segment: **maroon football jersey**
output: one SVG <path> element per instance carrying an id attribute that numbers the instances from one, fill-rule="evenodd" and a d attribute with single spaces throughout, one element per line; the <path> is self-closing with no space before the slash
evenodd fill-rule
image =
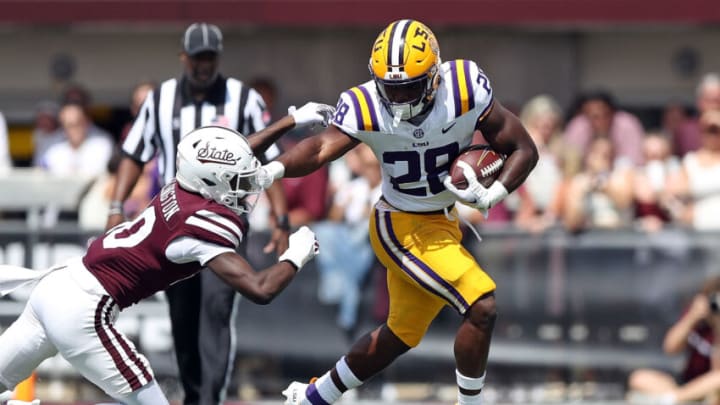
<path id="1" fill-rule="evenodd" d="M 164 187 L 148 206 L 135 220 L 118 225 L 92 243 L 83 259 L 84 264 L 115 300 L 120 308 L 125 308 L 157 292 L 165 289 L 174 282 L 190 277 L 202 269 L 202 264 L 210 260 L 212 255 L 222 253 L 223 249 L 236 250 L 246 233 L 246 227 L 241 218 L 227 207 L 184 190 L 173 182 Z"/>

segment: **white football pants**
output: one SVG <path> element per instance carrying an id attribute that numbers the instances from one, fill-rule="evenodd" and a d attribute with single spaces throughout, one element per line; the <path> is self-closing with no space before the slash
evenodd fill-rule
<path id="1" fill-rule="evenodd" d="M 76 370 L 114 399 L 130 404 L 168 404 L 167 399 L 154 382 L 152 371 L 146 358 L 137 352 L 132 342 L 113 327 L 119 311 L 114 301 L 78 258 L 68 262 L 66 267 L 52 272 L 40 280 L 34 289 L 21 315 L 0 337 L 0 383 L 10 390 L 29 376 L 41 362 L 59 352 Z M 144 395 L 137 395 L 141 390 Z"/>

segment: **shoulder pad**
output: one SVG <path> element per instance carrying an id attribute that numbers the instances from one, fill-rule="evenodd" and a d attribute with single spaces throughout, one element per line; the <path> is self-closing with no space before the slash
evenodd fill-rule
<path id="1" fill-rule="evenodd" d="M 367 89 L 367 83 L 350 89 L 342 93 L 338 102 L 335 114 L 333 120 L 334 124 L 347 133 L 353 134 L 359 131 L 379 131 L 378 108 L 378 101 L 372 92 Z"/>
<path id="2" fill-rule="evenodd" d="M 456 117 L 466 113 L 476 108 L 480 108 L 483 116 L 492 102 L 493 95 L 489 80 L 482 70 L 472 61 L 459 59 L 447 62 L 446 79 L 450 81 L 450 87 L 453 97 Z"/>

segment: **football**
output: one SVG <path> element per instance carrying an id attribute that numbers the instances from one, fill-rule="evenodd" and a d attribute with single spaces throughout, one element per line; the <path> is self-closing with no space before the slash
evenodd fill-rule
<path id="1" fill-rule="evenodd" d="M 453 185 L 459 189 L 467 189 L 468 183 L 463 172 L 462 167 L 458 166 L 458 162 L 465 162 L 473 168 L 478 180 L 483 186 L 488 187 L 496 180 L 501 170 L 504 160 L 503 156 L 495 151 L 488 144 L 476 144 L 464 149 L 452 163 L 449 170 L 449 174 Z"/>

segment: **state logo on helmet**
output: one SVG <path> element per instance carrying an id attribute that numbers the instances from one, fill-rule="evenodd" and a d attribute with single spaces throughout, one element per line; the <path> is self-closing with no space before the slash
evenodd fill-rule
<path id="1" fill-rule="evenodd" d="M 393 22 L 384 30 L 379 35 L 373 45 L 369 65 L 370 72 L 375 82 L 382 102 L 396 119 L 407 120 L 423 112 L 433 99 L 436 93 L 439 83 L 439 72 L 441 62 L 438 43 L 433 33 L 428 27 L 416 20 L 406 19 Z"/>
<path id="2" fill-rule="evenodd" d="M 197 193 L 207 199 L 212 200 L 226 206 L 238 214 L 249 212 L 253 209 L 257 198 L 250 202 L 247 197 L 252 196 L 257 197 L 262 190 L 257 181 L 256 177 L 261 164 L 255 157 L 249 144 L 243 135 L 229 128 L 218 126 L 209 126 L 196 129 L 185 136 L 178 144 L 176 180 L 183 189 Z"/>

